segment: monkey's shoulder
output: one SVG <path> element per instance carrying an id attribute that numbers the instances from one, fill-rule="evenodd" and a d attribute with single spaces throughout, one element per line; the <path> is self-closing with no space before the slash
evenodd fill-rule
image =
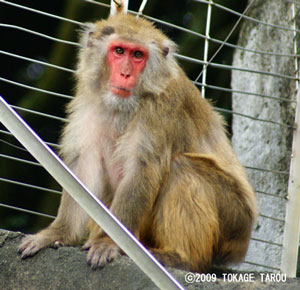
<path id="1" fill-rule="evenodd" d="M 163 95 L 161 98 L 163 101 L 168 102 L 170 108 L 173 112 L 177 108 L 179 114 L 186 113 L 193 118 L 202 119 L 207 121 L 211 121 L 211 119 L 220 118 L 215 115 L 219 115 L 214 109 L 211 101 L 202 97 L 200 91 L 196 86 L 186 75 L 180 68 L 177 78 L 171 79 L 163 93 Z"/>

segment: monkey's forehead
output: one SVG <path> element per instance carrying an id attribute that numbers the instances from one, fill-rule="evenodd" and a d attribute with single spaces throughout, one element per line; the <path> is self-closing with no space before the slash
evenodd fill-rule
<path id="1" fill-rule="evenodd" d="M 110 31 L 111 33 L 115 33 L 121 38 L 134 41 L 149 43 L 154 41 L 160 43 L 169 38 L 160 31 L 160 30 L 154 27 L 153 23 L 152 23 L 145 19 L 140 17 L 138 18 L 132 15 L 128 14 L 118 14 L 113 16 L 112 16 L 107 19 L 96 22 L 97 32 L 100 37 L 103 32 L 105 34 L 106 31 Z"/>

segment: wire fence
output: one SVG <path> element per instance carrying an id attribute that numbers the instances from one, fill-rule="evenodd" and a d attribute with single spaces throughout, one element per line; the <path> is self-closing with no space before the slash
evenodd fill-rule
<path id="1" fill-rule="evenodd" d="M 207 72 L 211 69 L 224 70 L 229 72 L 235 72 L 254 74 L 276 78 L 280 81 L 288 80 L 296 83 L 294 84 L 298 89 L 298 60 L 300 55 L 296 41 L 300 31 L 296 24 L 296 13 L 292 16 L 289 25 L 280 25 L 259 20 L 247 15 L 248 11 L 252 8 L 256 1 L 249 1 L 243 12 L 240 13 L 211 0 L 194 0 L 207 11 L 206 30 L 204 34 L 146 15 L 143 16 L 154 22 L 195 37 L 204 42 L 204 54 L 202 59 L 180 54 L 175 55 L 183 63 L 191 63 L 199 66 L 199 73 L 193 81 L 202 91 L 203 96 L 209 97 L 208 92 L 221 92 L 233 95 L 237 94 L 244 97 L 266 99 L 276 102 L 296 106 L 297 104 L 296 98 L 289 98 L 282 95 L 271 95 L 254 90 L 238 90 L 228 86 L 222 86 L 207 82 Z M 295 47 L 294 52 L 285 53 L 275 47 L 272 51 L 258 50 L 230 42 L 230 35 L 238 29 L 241 20 L 245 23 L 251 23 L 294 34 Z M 289 58 L 294 60 L 295 66 L 293 74 L 237 66 L 233 63 L 229 64 L 217 63 L 215 56 L 225 47 L 239 51 L 256 55 L 271 56 L 279 58 Z M 11 134 L 4 127 L 0 129 L 0 151 L 0 160 L 9 160 L 15 168 L 22 167 L 22 169 L 34 172 L 33 167 L 37 170 L 42 170 L 41 166 L 29 156 L 21 145 L 17 144 Z M 218 13 L 231 14 L 237 17 L 236 23 L 223 41 L 210 35 L 210 25 L 213 20 L 213 10 L 220 10 Z M 294 132 L 297 124 L 280 121 L 271 117 L 263 117 L 223 108 L 215 108 L 222 113 L 246 119 L 250 122 L 258 122 L 262 127 L 266 124 L 276 130 L 281 127 Z M 0 53 L 6 57 L 20 60 L 66 73 L 70 79 L 74 72 L 72 68 L 65 67 L 45 60 L 34 59 L 25 55 L 10 52 L 1 48 Z M 43 39 L 68 46 L 72 49 L 77 50 L 79 43 L 72 41 L 58 38 L 16 25 L 5 23 L 0 23 L 0 29 L 14 30 Z M 3 174 L 0 178 L 0 184 L 10 184 L 21 190 L 28 188 L 37 194 L 41 191 L 51 194 L 60 195 L 57 184 L 52 188 L 20 180 L 13 180 Z M 7 83 L 13 86 L 20 87 L 27 91 L 32 91 L 51 96 L 55 98 L 65 100 L 72 99 L 72 95 L 39 88 L 26 82 L 22 83 L 4 75 L 0 77 L 0 82 Z M 73 25 L 75 31 L 84 24 L 75 20 L 48 13 L 9 1 L 0 0 L 0 7 L 6 5 L 10 6 L 17 10 L 23 10 L 62 22 L 67 22 Z M 268 239 L 257 236 L 254 231 L 251 243 L 259 251 L 271 251 L 265 255 L 272 255 L 272 249 L 276 246 L 282 253 L 283 243 L 283 232 L 280 239 L 273 240 L 272 236 Z M 43 122 L 54 121 L 58 129 L 66 120 L 62 116 L 41 112 L 30 107 L 12 106 L 17 111 L 40 117 Z M 291 176 L 289 168 L 279 169 L 272 169 L 266 164 L 262 168 L 243 163 L 249 173 L 258 172 L 264 178 L 268 178 L 269 173 L 287 179 Z M 271 271 L 280 271 L 281 265 L 276 261 L 269 264 L 255 260 L 255 255 L 247 256 L 244 262 L 244 269 L 255 269 Z M 275 203 L 280 200 L 285 211 L 285 203 L 289 198 L 288 191 L 270 192 L 264 189 L 255 188 L 258 197 L 263 196 L 269 198 L 269 203 Z M 271 220 L 275 228 L 280 224 L 281 229 L 286 223 L 285 216 L 271 216 L 265 213 L 264 204 L 260 204 L 260 209 L 259 223 L 262 228 L 265 220 Z M 53 215 L 24 208 L 19 204 L 8 204 L 0 202 L 0 208 L 6 208 L 32 215 L 37 215 L 48 218 L 53 219 Z M 92 5 L 98 10 L 109 9 L 109 3 L 104 3 L 91 0 L 81 0 L 87 5 Z M 299 12 L 300 2 L 287 0 L 275 0 L 279 2 L 292 5 L 294 10 Z M 10 103 L 10 92 L 0 92 Z M 58 144 L 45 140 L 53 149 L 58 149 Z M 211 50 L 212 44 L 218 45 L 215 51 Z M 269 244 L 272 248 L 265 248 L 265 244 Z M 135 11 L 128 11 L 132 13 L 139 13 Z"/>

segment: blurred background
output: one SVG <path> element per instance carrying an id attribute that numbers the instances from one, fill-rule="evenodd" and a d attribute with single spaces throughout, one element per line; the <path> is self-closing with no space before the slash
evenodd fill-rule
<path id="1" fill-rule="evenodd" d="M 26 60 L 22 60 L 6 54 L 6 52 L 61 66 L 73 70 L 76 66 L 76 59 L 77 47 L 56 42 L 43 38 L 10 27 L 5 27 L 1 24 L 9 24 L 18 26 L 62 39 L 77 42 L 79 25 L 56 19 L 0 2 L 0 93 L 10 104 L 63 118 L 65 105 L 69 98 L 58 97 L 10 84 L 2 78 L 46 90 L 68 95 L 74 95 L 74 80 L 71 72 L 52 68 Z M 26 151 L 20 149 L 21 145 L 16 141 L 14 137 L 3 132 L 5 129 L 0 123 L 0 204 L 11 205 L 55 216 L 59 204 L 60 194 L 56 192 L 61 190 L 60 186 L 55 182 L 43 168 L 37 165 L 29 165 L 6 157 L 11 156 L 29 161 L 35 161 Z M 207 10 L 207 5 L 190 0 L 180 1 L 164 0 L 166 1 L 149 0 L 144 11 L 146 15 L 204 34 Z M 108 16 L 109 8 L 102 7 L 82 0 L 55 0 L 49 1 L 27 0 L 15 0 L 6 2 L 18 4 L 49 13 L 82 22 L 92 22 Z M 0 228 L 31 233 L 49 224 L 52 219 L 11 209 L 0 205 Z M 171 27 L 157 23 L 157 27 L 161 28 L 168 36 L 178 44 L 180 54 L 202 60 L 203 56 L 204 40 L 199 37 Z M 46 118 L 30 113 L 17 110 L 44 141 L 57 144 L 63 122 L 50 118 Z M 224 41 L 239 17 L 214 7 L 213 11 L 210 36 Z M 231 70 L 223 70 L 209 67 L 207 77 L 207 83 L 226 88 L 230 88 Z M 206 97 L 212 100 L 215 106 L 220 108 L 231 109 L 231 93 L 210 89 L 206 89 Z M 234 49 L 224 46 L 213 61 L 218 63 L 231 65 Z M 191 80 L 195 80 L 202 70 L 202 66 L 191 62 L 179 61 Z M 235 1 L 229 0 L 214 1 L 241 13 L 247 4 L 246 0 Z M 46 188 L 53 189 L 53 192 L 31 188 L 8 182 L 13 180 Z M 129 1 L 129 9 L 137 11 L 142 1 Z M 220 45 L 210 41 L 209 59 L 216 51 Z M 228 41 L 233 44 L 237 41 L 239 30 L 239 25 Z M 229 124 L 228 129 L 230 134 L 231 115 L 226 113 L 225 117 Z M 108 0 L 100 2 L 110 4 Z"/>

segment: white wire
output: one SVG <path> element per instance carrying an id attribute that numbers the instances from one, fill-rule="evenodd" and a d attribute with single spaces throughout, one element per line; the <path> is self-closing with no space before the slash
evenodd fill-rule
<path id="1" fill-rule="evenodd" d="M 139 15 L 143 14 L 143 11 L 146 5 L 148 0 L 143 0 L 139 9 L 138 12 Z"/>

